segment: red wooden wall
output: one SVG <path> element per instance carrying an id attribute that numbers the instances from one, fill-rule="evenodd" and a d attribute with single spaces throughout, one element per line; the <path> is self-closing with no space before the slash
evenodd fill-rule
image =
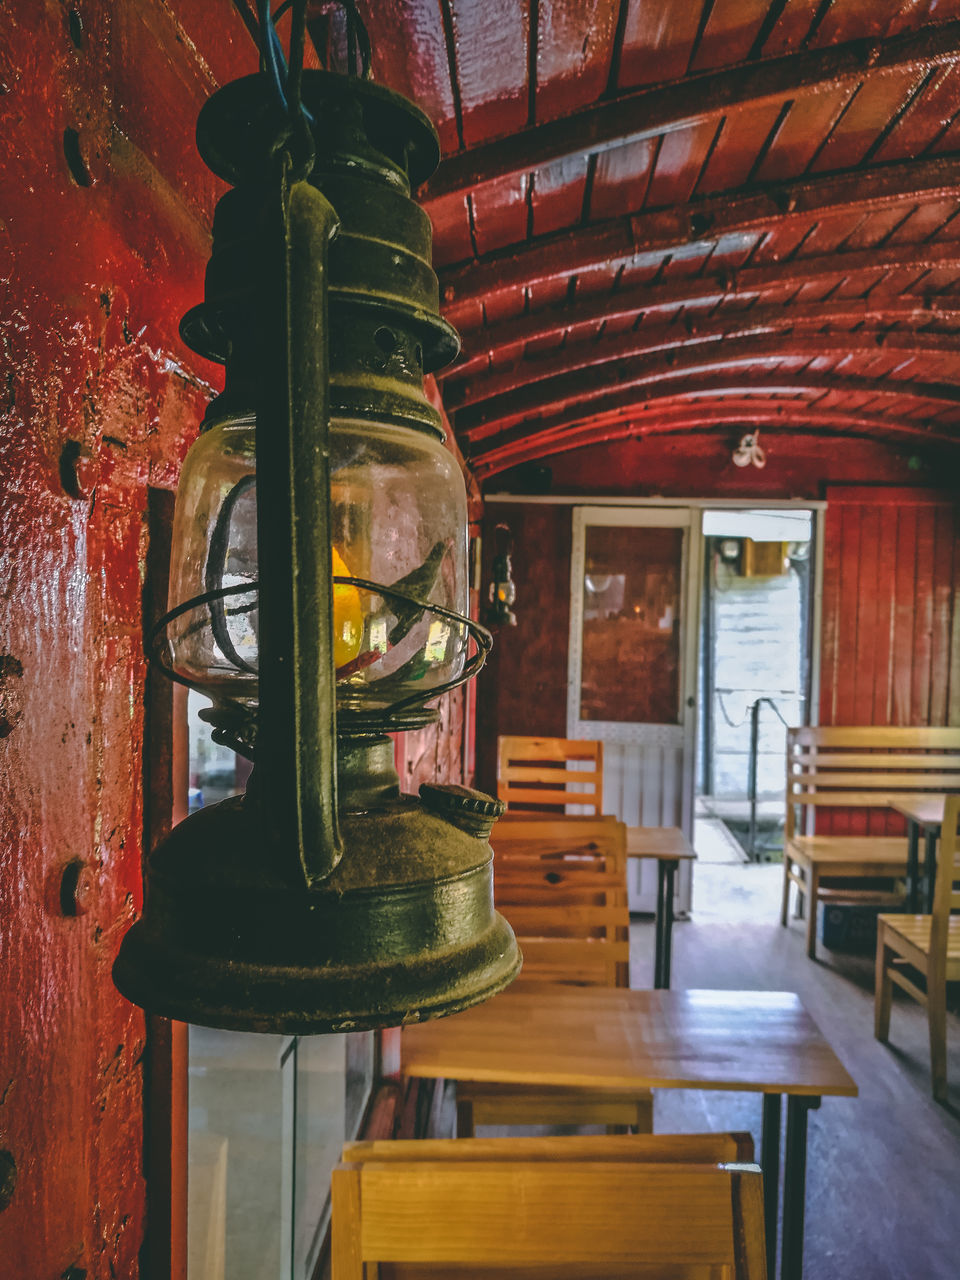
<path id="1" fill-rule="evenodd" d="M 241 25 L 224 9 L 216 30 L 191 4 L 152 0 L 72 5 L 43 1 L 3 7 L 0 65 L 5 121 L 0 140 L 3 181 L 0 355 L 2 466 L 0 641 L 0 1144 L 17 1166 L 12 1196 L 0 1215 L 0 1275 L 35 1278 L 85 1274 L 90 1280 L 136 1276 L 144 1228 L 143 1075 L 145 1019 L 115 991 L 109 973 L 120 939 L 139 906 L 143 810 L 143 688 L 141 601 L 148 546 L 145 520 L 148 487 L 170 488 L 203 410 L 215 370 L 192 359 L 176 336 L 179 316 L 200 294 L 215 183 L 192 151 L 193 120 L 218 76 L 253 69 L 256 61 Z M 64 899 L 64 876 L 72 863 L 79 872 L 79 893 Z"/>
<path id="2" fill-rule="evenodd" d="M 895 488 L 829 488 L 825 527 L 820 718 L 822 724 L 960 725 L 960 495 Z"/>
<path id="3" fill-rule="evenodd" d="M 825 725 L 960 725 L 960 508 L 957 494 L 886 487 L 830 488 L 825 523 L 820 721 Z M 817 831 L 849 833 L 894 834 L 904 831 L 903 820 L 882 810 L 871 813 L 840 810 L 817 814 Z"/>

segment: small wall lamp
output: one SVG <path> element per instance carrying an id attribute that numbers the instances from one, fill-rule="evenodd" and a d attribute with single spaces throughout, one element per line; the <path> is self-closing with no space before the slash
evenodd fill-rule
<path id="1" fill-rule="evenodd" d="M 508 525 L 499 522 L 494 529 L 494 555 L 492 569 L 493 578 L 489 590 L 489 599 L 486 619 L 490 626 L 517 626 L 517 619 L 512 607 L 516 600 L 516 588 L 512 573 L 513 535 Z"/>

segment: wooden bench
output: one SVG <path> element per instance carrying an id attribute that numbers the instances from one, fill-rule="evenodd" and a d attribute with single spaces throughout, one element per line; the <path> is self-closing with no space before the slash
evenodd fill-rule
<path id="1" fill-rule="evenodd" d="M 894 800 L 960 789 L 960 728 L 835 726 L 790 728 L 787 733 L 786 815 L 781 925 L 787 925 L 791 884 L 805 897 L 807 955 L 815 957 L 818 902 L 899 907 L 905 899 L 901 882 L 909 870 L 907 836 L 874 835 L 867 832 L 843 834 L 810 833 L 809 828 L 819 809 L 857 810 L 856 824 L 867 827 L 862 814 L 887 809 Z"/>

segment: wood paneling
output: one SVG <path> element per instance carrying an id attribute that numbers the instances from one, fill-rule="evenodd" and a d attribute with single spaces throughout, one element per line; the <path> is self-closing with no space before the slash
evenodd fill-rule
<path id="1" fill-rule="evenodd" d="M 960 725 L 960 664 L 957 659 L 957 633 L 960 628 L 960 523 L 956 496 L 938 491 L 865 486 L 828 488 L 824 541 L 823 613 L 820 722 L 825 725 Z M 839 811 L 817 817 L 817 832 L 879 835 L 904 830 L 901 820 L 884 812 L 859 813 Z"/>
<path id="2" fill-rule="evenodd" d="M 957 500 L 952 494 L 894 488 L 829 488 L 825 530 L 823 655 L 820 714 L 822 724 L 935 725 L 960 723 L 960 674 L 951 659 L 955 628 L 960 625 L 960 533 Z"/>

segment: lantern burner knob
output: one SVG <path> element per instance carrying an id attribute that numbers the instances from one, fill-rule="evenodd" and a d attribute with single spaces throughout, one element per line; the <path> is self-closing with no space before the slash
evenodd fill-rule
<path id="1" fill-rule="evenodd" d="M 491 797 L 481 792 L 459 785 L 449 785 L 425 783 L 420 786 L 419 795 L 425 808 L 438 814 L 463 830 L 482 839 L 488 838 L 495 822 L 503 813 L 506 807 L 503 801 Z"/>

